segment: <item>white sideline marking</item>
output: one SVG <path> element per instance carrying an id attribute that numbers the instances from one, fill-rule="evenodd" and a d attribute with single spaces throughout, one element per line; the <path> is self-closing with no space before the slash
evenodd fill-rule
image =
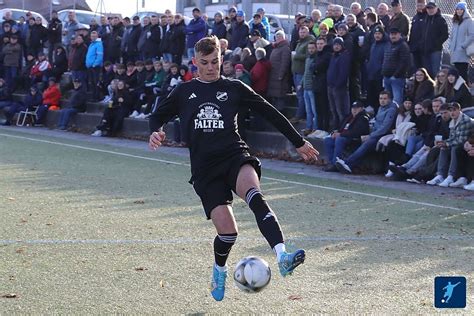
<path id="1" fill-rule="evenodd" d="M 135 245 L 144 244 L 142 245 L 151 244 L 157 245 L 178 244 L 209 243 L 210 238 L 175 238 L 171 239 L 158 239 L 146 240 L 138 239 L 134 240 L 122 239 L 115 240 L 101 239 L 67 239 L 63 240 L 59 239 L 16 240 L 0 240 L 0 245 L 15 245 L 19 244 L 36 245 L 69 245 L 73 244 L 94 245 L 123 245 L 130 244 Z M 435 241 L 444 240 L 448 241 L 457 240 L 474 240 L 474 236 L 464 235 L 429 236 L 392 236 L 377 236 L 355 237 L 327 237 L 317 236 L 301 237 L 287 238 L 287 244 L 295 241 L 318 242 L 356 242 L 379 241 L 391 242 L 396 241 Z M 261 241 L 261 238 L 238 237 L 240 241 Z"/>
<path id="2" fill-rule="evenodd" d="M 457 215 L 474 214 L 474 210 L 465 209 L 456 207 L 447 206 L 405 199 L 356 191 L 331 187 L 288 180 L 269 177 L 263 177 L 263 179 L 271 180 L 289 184 L 298 185 L 315 188 L 327 190 L 364 196 L 383 199 L 429 207 L 445 209 L 456 211 L 462 211 L 463 213 Z M 0 136 L 22 139 L 32 141 L 45 143 L 62 146 L 110 154 L 127 157 L 159 162 L 169 164 L 183 166 L 190 166 L 190 164 L 181 162 L 177 162 L 141 156 L 106 150 L 58 142 L 44 140 L 14 135 L 0 133 Z"/>

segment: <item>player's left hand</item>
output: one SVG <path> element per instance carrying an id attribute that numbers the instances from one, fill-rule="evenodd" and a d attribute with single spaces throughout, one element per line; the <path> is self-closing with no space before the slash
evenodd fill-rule
<path id="1" fill-rule="evenodd" d="M 316 161 L 318 160 L 319 152 L 313 147 L 311 143 L 305 140 L 304 141 L 304 145 L 296 149 L 300 156 L 307 162 Z"/>

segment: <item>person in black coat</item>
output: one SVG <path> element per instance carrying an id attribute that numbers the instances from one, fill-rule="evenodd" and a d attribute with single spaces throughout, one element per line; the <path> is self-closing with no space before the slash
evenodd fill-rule
<path id="1" fill-rule="evenodd" d="M 86 110 L 87 95 L 85 87 L 83 87 L 80 80 L 76 78 L 73 81 L 74 88 L 69 98 L 68 103 L 68 107 L 60 110 L 60 115 L 58 123 L 58 129 L 62 130 L 66 130 L 69 123 L 70 119 L 78 113 L 87 111 Z"/>
<path id="2" fill-rule="evenodd" d="M 230 49 L 233 50 L 239 47 L 243 49 L 247 46 L 247 44 L 250 32 L 249 25 L 245 21 L 245 16 L 244 12 L 239 10 L 237 14 L 237 23 L 233 24 L 229 32 L 231 34 L 231 38 L 229 42 Z"/>
<path id="3" fill-rule="evenodd" d="M 186 33 L 186 29 L 183 17 L 179 14 L 176 14 L 175 17 L 174 25 L 172 26 L 171 33 L 169 38 L 170 42 L 170 52 L 172 55 L 172 62 L 181 65 L 182 61 L 182 56 L 184 52 L 185 48 Z"/>
<path id="4" fill-rule="evenodd" d="M 138 57 L 138 42 L 142 31 L 142 27 L 140 23 L 140 18 L 137 16 L 133 16 L 133 25 L 126 39 L 125 48 L 123 53 L 124 63 L 131 62 L 135 62 Z"/>
<path id="5" fill-rule="evenodd" d="M 364 110 L 363 102 L 357 101 L 351 104 L 351 114 L 343 120 L 339 129 L 335 131 L 329 136 L 324 139 L 325 152 L 327 153 L 328 164 L 324 171 L 334 172 L 338 170 L 335 165 L 336 157 L 341 157 L 348 145 L 360 144 L 362 135 L 367 135 L 370 133 L 369 122 L 369 115 Z"/>
<path id="6" fill-rule="evenodd" d="M 425 31 L 425 23 L 427 15 L 426 10 L 426 4 L 425 0 L 417 0 L 416 7 L 417 12 L 413 17 L 411 23 L 410 34 L 408 43 L 409 45 L 413 60 L 413 73 L 417 69 L 423 67 L 423 57 L 422 59 L 423 51 L 423 38 Z"/>
<path id="7" fill-rule="evenodd" d="M 146 32 L 146 39 L 143 48 L 143 54 L 144 60 L 149 59 L 155 58 L 159 58 L 163 53 L 160 49 L 160 45 L 163 41 L 161 37 L 161 33 L 159 25 L 159 20 L 156 15 L 152 15 L 151 20 L 151 24 L 149 28 Z"/>
<path id="8" fill-rule="evenodd" d="M 49 52 L 48 57 L 50 62 L 54 61 L 53 60 L 53 55 L 55 51 L 56 46 L 61 43 L 62 37 L 62 28 L 63 26 L 61 21 L 58 17 L 57 13 L 54 9 L 51 16 L 51 20 L 48 25 L 47 33 L 47 37 L 49 44 Z"/>
<path id="9" fill-rule="evenodd" d="M 316 101 L 316 108 L 318 124 L 317 126 L 322 130 L 329 131 L 330 119 L 327 86 L 327 72 L 332 54 L 332 50 L 331 46 L 327 44 L 326 38 L 322 37 L 317 39 L 316 43 L 317 51 L 314 63 L 313 82 L 313 89 Z"/>
<path id="10" fill-rule="evenodd" d="M 71 39 L 71 45 L 70 52 L 68 58 L 68 63 L 69 69 L 72 73 L 73 79 L 78 77 L 81 81 L 83 86 L 86 87 L 87 85 L 87 75 L 85 61 L 87 53 L 88 48 L 84 43 L 82 36 L 73 36 Z"/>
<path id="11" fill-rule="evenodd" d="M 472 107 L 472 97 L 466 84 L 466 83 L 462 77 L 460 77 L 459 72 L 454 68 L 448 71 L 447 84 L 446 93 L 445 98 L 446 96 L 446 102 L 456 102 L 460 104 L 461 108 Z"/>
<path id="12" fill-rule="evenodd" d="M 56 44 L 54 51 L 52 66 L 52 74 L 56 79 L 57 82 L 59 82 L 63 74 L 68 71 L 68 60 L 67 56 L 66 51 L 62 45 L 60 44 Z"/>
<path id="13" fill-rule="evenodd" d="M 44 43 L 47 41 L 48 30 L 42 25 L 42 21 L 40 17 L 36 17 L 35 24 L 31 27 L 30 31 L 29 44 L 29 49 L 36 55 L 41 51 L 42 51 Z"/>
<path id="14" fill-rule="evenodd" d="M 122 54 L 121 45 L 122 38 L 124 35 L 124 28 L 123 24 L 119 21 L 117 17 L 111 20 L 112 29 L 110 33 L 106 33 L 103 39 L 104 44 L 104 48 L 105 60 L 110 62 L 115 63 L 119 62 Z"/>
<path id="15" fill-rule="evenodd" d="M 227 34 L 227 29 L 224 23 L 223 16 L 222 12 L 219 11 L 215 13 L 214 18 L 214 22 L 211 35 L 214 35 L 220 39 L 226 38 Z"/>

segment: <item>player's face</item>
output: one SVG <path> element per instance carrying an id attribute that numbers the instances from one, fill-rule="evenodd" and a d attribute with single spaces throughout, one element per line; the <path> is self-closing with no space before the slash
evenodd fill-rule
<path id="1" fill-rule="evenodd" d="M 220 75 L 221 59 L 220 52 L 217 48 L 214 52 L 208 55 L 204 55 L 198 51 L 195 57 L 193 57 L 193 62 L 198 69 L 199 76 L 202 80 L 207 81 L 215 81 L 219 79 Z"/>

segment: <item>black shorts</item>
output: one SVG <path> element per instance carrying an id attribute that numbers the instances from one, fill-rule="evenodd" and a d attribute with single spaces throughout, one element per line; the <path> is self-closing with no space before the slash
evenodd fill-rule
<path id="1" fill-rule="evenodd" d="M 236 156 L 214 167 L 210 172 L 206 173 L 205 178 L 193 179 L 193 186 L 195 191 L 200 198 L 202 202 L 207 219 L 210 219 L 211 210 L 220 205 L 231 205 L 233 201 L 233 196 L 232 191 L 236 193 L 236 181 L 241 167 L 245 164 L 249 164 L 253 166 L 259 178 L 261 177 L 261 162 L 255 157 L 244 153 Z"/>

